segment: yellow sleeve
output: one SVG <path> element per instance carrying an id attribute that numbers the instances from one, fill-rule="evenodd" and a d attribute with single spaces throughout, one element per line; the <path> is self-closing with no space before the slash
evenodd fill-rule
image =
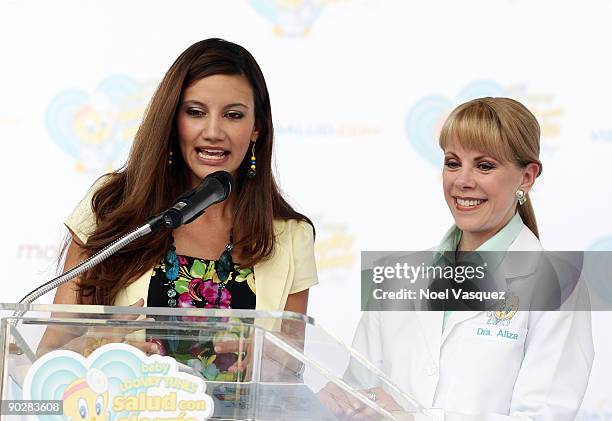
<path id="1" fill-rule="evenodd" d="M 83 198 L 64 222 L 64 225 L 84 244 L 86 243 L 88 238 L 94 231 L 96 227 L 96 218 L 91 206 L 92 199 L 94 194 L 103 184 L 106 178 L 102 177 L 95 182 Z"/>
<path id="2" fill-rule="evenodd" d="M 318 282 L 317 271 L 314 250 L 314 240 L 313 229 L 311 225 L 303 221 L 299 221 L 294 225 L 292 238 L 293 242 L 294 276 L 293 283 L 290 290 L 290 294 L 296 293 L 307 289 L 319 283 Z"/>

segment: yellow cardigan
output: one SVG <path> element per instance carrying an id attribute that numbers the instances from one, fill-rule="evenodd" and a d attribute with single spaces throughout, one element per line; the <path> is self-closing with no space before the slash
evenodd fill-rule
<path id="1" fill-rule="evenodd" d="M 293 220 L 274 220 L 273 225 L 275 236 L 274 251 L 270 258 L 255 265 L 254 269 L 256 301 L 256 309 L 270 311 L 284 310 L 288 295 L 302 291 L 318 284 L 314 252 L 314 240 L 312 227 L 306 222 Z M 96 183 L 78 205 L 64 223 L 68 229 L 84 243 L 95 228 L 95 217 L 91 208 L 91 200 L 98 184 Z M 114 305 L 125 306 L 132 304 L 143 298 L 146 306 L 149 284 L 153 270 L 153 267 L 136 279 L 120 292 L 115 300 Z"/>

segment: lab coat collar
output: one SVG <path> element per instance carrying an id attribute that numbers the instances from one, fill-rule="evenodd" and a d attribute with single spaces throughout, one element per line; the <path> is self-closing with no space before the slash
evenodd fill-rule
<path id="1" fill-rule="evenodd" d="M 504 275 L 506 284 L 510 283 L 513 279 L 525 277 L 534 273 L 537 269 L 540 257 L 540 253 L 543 249 L 538 239 L 527 226 L 523 225 L 523 227 L 515 240 L 510 246 L 508 251 L 512 252 L 519 251 L 533 251 L 536 253 L 506 253 L 503 260 L 500 264 L 498 269 L 500 274 Z M 443 333 L 438 340 L 438 344 L 443 344 L 447 338 L 451 335 L 455 326 L 485 313 L 481 311 L 458 311 L 452 313 L 449 318 Z M 443 312 L 440 312 L 440 330 L 442 325 L 441 321 L 443 316 Z"/>
<path id="2" fill-rule="evenodd" d="M 536 270 L 541 254 L 544 250 L 539 240 L 527 226 L 523 226 L 523 228 L 514 242 L 513 242 L 508 250 L 510 252 L 526 252 L 524 253 L 507 253 L 501 265 L 501 269 L 506 275 L 506 279 L 510 280 L 515 278 L 527 276 L 533 274 Z"/>

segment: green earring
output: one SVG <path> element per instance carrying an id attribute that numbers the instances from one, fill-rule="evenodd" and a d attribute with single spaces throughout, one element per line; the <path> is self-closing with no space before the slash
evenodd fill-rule
<path id="1" fill-rule="evenodd" d="M 234 264 L 232 258 L 231 253 L 234 247 L 232 238 L 230 235 L 230 241 L 225 248 L 218 260 L 216 271 L 219 278 L 222 282 L 225 282 L 234 269 Z"/>

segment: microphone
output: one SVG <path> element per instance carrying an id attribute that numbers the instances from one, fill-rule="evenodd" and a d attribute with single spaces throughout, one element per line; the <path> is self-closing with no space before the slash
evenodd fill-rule
<path id="1" fill-rule="evenodd" d="M 227 171 L 217 171 L 205 177 L 199 186 L 180 197 L 173 206 L 160 214 L 150 219 L 141 226 L 131 231 L 102 249 L 72 269 L 36 288 L 20 300 L 19 304 L 29 304 L 50 291 L 91 269 L 101 262 L 137 239 L 150 234 L 163 228 L 173 229 L 190 222 L 198 217 L 210 206 L 226 199 L 232 191 L 232 177 Z M 20 316 L 24 314 L 24 310 L 14 313 Z"/>
<path id="2" fill-rule="evenodd" d="M 217 171 L 205 177 L 200 185 L 177 199 L 174 205 L 162 214 L 163 227 L 170 229 L 174 229 L 184 224 L 189 223 L 198 217 L 210 206 L 226 199 L 232 191 L 232 177 L 227 171 Z"/>

